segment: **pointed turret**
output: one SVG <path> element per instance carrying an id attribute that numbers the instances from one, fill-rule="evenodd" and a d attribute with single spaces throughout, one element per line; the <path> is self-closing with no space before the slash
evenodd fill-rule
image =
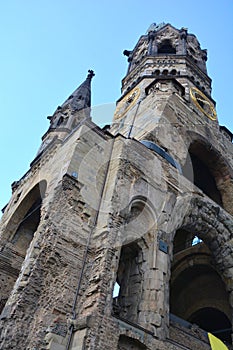
<path id="1" fill-rule="evenodd" d="M 91 95 L 91 81 L 94 75 L 93 70 L 88 70 L 88 74 L 85 80 L 68 98 L 61 106 L 58 106 L 55 112 L 52 116 L 47 117 L 50 121 L 50 126 L 48 130 L 42 138 L 42 144 L 38 152 L 38 154 L 42 152 L 53 140 L 58 139 L 62 140 L 69 134 L 77 127 L 82 124 L 85 120 L 90 119 Z"/>
<path id="2" fill-rule="evenodd" d="M 85 108 L 90 108 L 91 104 L 91 81 L 94 75 L 95 75 L 93 71 L 94 70 L 88 70 L 88 74 L 86 79 L 69 97 L 63 104 L 60 109 L 63 109 L 67 107 L 74 112 L 79 111 Z"/>

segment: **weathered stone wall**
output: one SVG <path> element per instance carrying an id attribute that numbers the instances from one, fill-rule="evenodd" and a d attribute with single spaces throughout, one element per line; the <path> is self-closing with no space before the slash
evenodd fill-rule
<path id="1" fill-rule="evenodd" d="M 31 244 L 20 275 L 2 316 L 2 349 L 7 349 L 12 347 L 54 349 L 59 346 L 64 350 L 68 340 L 69 325 L 74 323 L 78 333 L 73 336 L 73 349 L 79 349 L 82 343 L 89 349 L 115 349 L 124 347 L 128 340 L 130 345 L 150 349 L 179 349 L 178 340 L 182 343 L 181 336 L 177 337 L 178 332 L 169 331 L 169 286 L 173 236 L 176 230 L 181 227 L 192 227 L 215 253 L 216 266 L 225 278 L 228 292 L 231 292 L 230 266 L 226 257 L 229 248 L 217 250 L 214 242 L 218 239 L 218 247 L 230 245 L 230 216 L 223 210 L 216 211 L 218 206 L 210 200 L 203 198 L 201 191 L 196 190 L 196 200 L 193 194 L 193 186 L 179 174 L 178 170 L 136 140 L 127 140 L 120 136 L 106 141 L 101 135 L 97 139 L 94 131 L 86 129 L 84 133 L 80 134 L 74 148 L 67 170 L 71 175 L 66 175 L 58 182 L 53 194 L 44 199 L 40 224 Z M 118 300 L 123 298 L 117 315 L 126 321 L 117 321 L 111 315 L 114 311 L 112 293 L 115 281 L 119 279 L 122 262 L 128 268 L 127 291 L 122 287 Z M 130 246 L 138 245 L 138 252 L 134 257 L 136 265 L 132 265 L 132 259 L 122 259 L 121 253 Z M 127 338 L 119 338 L 122 325 L 126 328 L 128 337 L 132 329 L 143 336 L 143 340 L 139 337 L 134 341 Z M 161 242 L 168 246 L 164 252 L 159 248 Z M 183 345 L 188 346 L 188 340 L 184 336 Z M 84 318 L 93 320 L 86 325 Z M 170 335 L 171 343 L 164 341 Z M 136 292 L 137 284 L 141 293 Z M 136 324 L 130 327 L 130 321 Z M 127 306 L 128 312 L 122 311 Z M 106 345 L 108 338 L 112 340 Z M 74 318 L 71 323 L 67 320 Z"/>
<path id="2" fill-rule="evenodd" d="M 119 132 L 126 136 L 131 129 L 130 137 L 140 140 L 150 140 L 168 151 L 168 152 L 183 168 L 187 159 L 190 149 L 195 151 L 208 166 L 218 189 L 221 195 L 224 209 L 232 214 L 233 178 L 232 170 L 233 146 L 231 142 L 224 134 L 220 128 L 217 121 L 213 121 L 203 115 L 200 111 L 188 98 L 188 96 L 182 96 L 177 89 L 175 81 L 163 79 L 162 82 L 157 82 L 152 78 L 145 78 L 138 84 L 140 91 L 139 102 L 126 111 L 122 110 L 122 116 L 115 120 L 115 123 L 111 129 L 113 133 Z"/>
<path id="3" fill-rule="evenodd" d="M 67 333 L 67 318 L 72 317 L 72 310 L 76 292 L 86 256 L 90 253 L 87 249 L 88 238 L 93 226 L 96 213 L 96 208 L 85 201 L 81 193 L 85 187 L 92 186 L 96 190 L 94 181 L 89 178 L 85 178 L 85 183 L 81 183 L 71 176 L 66 175 L 58 182 L 61 172 L 57 172 L 58 179 L 54 178 L 48 184 L 48 189 L 57 184 L 54 192 L 45 197 L 43 204 L 40 225 L 35 233 L 20 274 L 2 315 L 2 322 L 5 329 L 2 335 L 1 348 L 6 349 L 13 347 L 23 348 L 27 346 L 29 348 L 45 346 L 44 338 L 47 332 L 51 331 L 63 336 Z M 96 178 L 96 172 L 99 171 L 98 184 L 101 189 L 106 160 L 102 164 L 102 172 L 97 168 L 92 175 Z M 96 137 L 87 139 L 85 149 L 87 154 L 93 147 L 98 138 Z M 3 230 L 2 239 L 10 242 L 11 237 L 8 231 Z M 72 151 L 68 141 L 64 146 L 63 154 Z M 40 176 L 46 177 L 47 171 L 47 167 L 40 169 Z M 5 223 L 10 216 L 6 210 L 5 217 Z M 8 281 L 7 285 L 9 290 L 13 287 Z M 81 150 L 74 148 L 74 155 Z M 63 159 L 59 159 L 59 163 L 64 166 Z M 18 328 L 20 332 L 20 340 L 17 336 Z M 50 168 L 49 177 L 54 170 Z M 8 228 L 12 220 L 8 220 Z M 17 229 L 17 222 L 15 218 L 15 226 Z M 86 175 L 90 175 L 89 168 Z M 54 164 L 56 169 L 59 164 Z M 97 203 L 99 198 L 94 198 Z M 84 156 L 80 158 L 83 162 Z M 10 258 L 14 260 L 14 255 Z M 26 185 L 30 186 L 30 182 Z"/>
<path id="4" fill-rule="evenodd" d="M 19 347 L 27 346 L 30 348 L 42 346 L 44 337 L 49 328 L 54 332 L 62 335 L 66 334 L 67 323 L 65 318 L 71 313 L 74 296 L 82 265 L 82 261 L 86 247 L 87 235 L 85 231 L 88 229 L 88 218 L 91 214 L 83 213 L 83 208 L 79 203 L 78 199 L 80 191 L 80 187 L 74 184 L 74 180 L 70 180 L 65 177 L 61 186 L 57 188 L 52 208 L 46 215 L 43 222 L 36 233 L 34 240 L 23 266 L 21 273 L 13 292 L 7 303 L 4 313 L 3 326 L 5 322 L 8 327 L 8 338 L 4 333 L 3 349 L 7 349 L 14 345 Z M 17 336 L 17 330 L 20 324 L 20 340 Z M 73 207 L 71 210 L 69 202 L 73 202 Z M 72 223 L 68 218 L 72 217 Z M 85 220 L 80 219 L 83 215 Z M 69 226 L 65 221 L 68 219 Z"/>
<path id="5" fill-rule="evenodd" d="M 128 92 L 119 103 L 110 132 L 105 132 L 88 120 L 68 134 L 53 140 L 32 163 L 29 171 L 13 185 L 13 194 L 2 218 L 0 241 L 1 304 L 3 308 L 0 319 L 1 325 L 0 349 L 55 350 L 105 350 L 146 349 L 150 350 L 209 349 L 206 332 L 194 325 L 190 326 L 189 318 L 203 307 L 214 308 L 226 317 L 228 324 L 232 324 L 233 295 L 232 222 L 232 196 L 233 192 L 232 171 L 233 148 L 230 140 L 215 121 L 210 120 L 191 102 L 189 88 L 195 85 L 195 79 L 202 78 L 210 94 L 210 80 L 203 71 L 199 73 L 190 58 L 179 57 L 165 62 L 152 57 L 144 58 L 144 49 L 148 50 L 150 45 L 142 38 L 134 54 L 142 56 L 123 83 L 129 87 L 140 77 L 134 90 Z M 195 182 L 195 173 L 192 178 L 185 175 L 185 169 L 192 156 L 199 157 L 208 169 L 215 190 L 221 200 L 217 201 Z M 172 29 L 165 32 L 178 42 L 177 51 L 184 53 L 184 30 L 179 31 Z M 206 249 L 186 245 L 186 241 L 198 235 Z M 183 251 L 174 250 L 177 233 L 182 235 Z M 183 283 L 182 276 L 186 276 L 194 265 L 196 282 L 187 277 Z M 172 321 L 169 315 L 172 310 L 185 320 Z M 120 286 L 118 298 L 113 298 L 113 292 L 116 281 Z M 191 38 L 187 46 L 194 44 L 196 52 L 202 53 L 195 40 Z M 158 149 L 147 147 L 141 140 L 146 140 L 155 144 Z M 192 79 L 186 76 L 193 68 L 196 75 Z M 226 342 L 231 343 L 229 330 Z M 163 42 L 158 38 L 159 46 Z"/>

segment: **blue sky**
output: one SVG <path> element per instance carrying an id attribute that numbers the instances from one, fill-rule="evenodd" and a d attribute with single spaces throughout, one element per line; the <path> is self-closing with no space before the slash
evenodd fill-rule
<path id="1" fill-rule="evenodd" d="M 232 91 L 233 71 L 232 67 L 233 51 L 233 0 L 216 1 L 150 0 L 119 0 L 114 2 L 103 0 L 94 1 L 68 0 L 7 0 L 0 3 L 0 36 L 1 40 L 0 89 L 1 123 L 0 154 L 1 169 L 0 194 L 0 205 L 1 209 L 10 199 L 12 182 L 21 178 L 28 169 L 40 145 L 41 137 L 48 128 L 47 116 L 52 115 L 58 105 L 60 105 L 85 78 L 89 68 L 96 72 L 92 85 L 92 104 L 96 106 L 115 102 L 120 96 L 121 79 L 125 76 L 128 60 L 122 55 L 123 49 L 132 49 L 140 36 L 145 33 L 151 23 L 167 22 L 178 28 L 185 27 L 199 39 L 202 48 L 208 48 L 208 72 L 213 81 L 212 97 L 217 101 L 217 111 L 220 124 L 225 125 L 232 130 L 232 105 L 233 95 Z M 103 125 L 111 121 L 111 115 L 99 112 L 96 123 Z"/>

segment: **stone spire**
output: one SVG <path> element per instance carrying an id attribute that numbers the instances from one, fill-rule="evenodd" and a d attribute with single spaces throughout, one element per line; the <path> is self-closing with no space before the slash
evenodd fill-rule
<path id="1" fill-rule="evenodd" d="M 61 108 L 62 109 L 69 107 L 71 111 L 79 111 L 83 109 L 88 108 L 91 106 L 91 81 L 94 75 L 95 75 L 93 71 L 94 70 L 88 70 L 88 74 L 86 79 L 69 97 L 62 105 Z"/>
<path id="2" fill-rule="evenodd" d="M 91 95 L 91 81 L 94 75 L 93 70 L 88 70 L 88 74 L 85 80 L 69 97 L 61 106 L 58 106 L 55 112 L 52 116 L 47 117 L 50 121 L 50 126 L 48 130 L 42 138 L 42 144 L 38 152 L 38 154 L 42 152 L 53 140 L 58 139 L 62 140 L 73 130 L 79 125 L 85 121 L 85 120 L 90 119 Z"/>

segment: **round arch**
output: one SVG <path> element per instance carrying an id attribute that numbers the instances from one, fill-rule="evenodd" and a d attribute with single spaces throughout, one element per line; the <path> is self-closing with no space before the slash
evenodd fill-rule
<path id="1" fill-rule="evenodd" d="M 195 312 L 189 317 L 188 321 L 190 322 L 198 325 L 203 329 L 215 335 L 222 340 L 230 344 L 231 342 L 231 327 L 232 329 L 231 323 L 229 319 L 224 312 L 221 311 L 216 308 L 210 307 L 203 307 L 205 308 L 201 308 Z"/>
<path id="2" fill-rule="evenodd" d="M 17 229 L 19 226 L 25 219 L 29 212 L 34 210 L 37 206 L 40 206 L 45 195 L 47 184 L 46 180 L 41 180 L 40 182 L 36 184 L 33 188 L 28 191 L 26 195 L 22 198 L 13 214 L 12 215 L 4 231 L 3 235 L 7 240 L 9 239 L 13 239 Z"/>
<path id="3" fill-rule="evenodd" d="M 124 245 L 136 241 L 140 241 L 143 237 L 143 240 L 149 244 L 153 241 L 157 225 L 156 211 L 149 199 L 141 195 L 134 195 L 131 199 L 129 205 L 125 209 L 121 211 L 121 215 L 124 217 L 124 222 L 122 226 L 123 230 L 121 240 L 120 239 L 121 245 Z"/>
<path id="4" fill-rule="evenodd" d="M 231 213 L 233 213 L 231 202 L 233 191 L 233 186 L 231 180 L 233 177 L 233 172 L 227 160 L 223 156 L 209 141 L 199 134 L 190 131 L 189 134 L 190 139 L 188 147 L 188 152 L 185 163 L 183 167 L 183 174 L 213 200 L 220 205 L 226 210 Z"/>
<path id="5" fill-rule="evenodd" d="M 5 305 L 17 279 L 20 273 L 21 267 L 25 258 L 28 249 L 40 222 L 40 218 L 42 201 L 44 197 L 47 183 L 43 180 L 33 187 L 24 197 L 11 217 L 5 230 L 2 237 L 8 243 L 3 246 L 1 259 L 0 277 L 2 282 L 1 286 L 0 301 L 0 312 L 2 311 Z M 7 255 L 7 259 L 3 258 Z"/>
<path id="6" fill-rule="evenodd" d="M 208 264 L 195 264 L 194 264 L 183 269 L 176 277 L 172 279 L 170 294 L 170 302 L 171 312 L 177 316 L 186 320 L 189 321 L 192 315 L 198 310 L 205 308 L 214 308 L 220 310 L 229 318 L 231 318 L 231 308 L 228 301 L 228 294 L 225 285 L 220 276 L 212 266 Z"/>
<path id="7" fill-rule="evenodd" d="M 174 208 L 170 219 L 171 231 L 169 235 L 170 239 L 173 243 L 177 230 L 182 229 L 192 233 L 192 235 L 198 236 L 208 247 L 212 254 L 219 273 L 229 279 L 229 270 L 231 266 L 229 263 L 229 258 L 232 262 L 232 257 L 233 249 L 230 243 L 233 234 L 231 225 L 232 217 L 213 202 L 207 200 L 201 196 L 192 194 L 193 195 L 178 199 Z"/>
<path id="8" fill-rule="evenodd" d="M 173 221 L 173 229 L 171 235 L 171 244 L 175 241 L 176 232 L 198 236 L 203 242 L 195 246 L 186 247 L 181 240 L 183 250 L 175 250 L 171 267 L 170 290 L 170 311 L 179 317 L 191 322 L 197 323 L 202 329 L 213 330 L 211 324 L 206 321 L 204 325 L 199 321 L 201 316 L 206 315 L 205 320 L 211 317 L 211 310 L 225 318 L 224 324 L 228 327 L 232 319 L 232 287 L 231 289 L 232 273 L 231 269 L 232 263 L 232 250 L 231 239 L 232 235 L 231 218 L 226 212 L 212 202 L 198 195 L 179 199 L 173 212 L 175 216 L 178 211 L 185 214 L 177 220 L 174 228 L 174 223 L 175 217 L 171 218 L 171 224 Z M 225 335 L 219 323 L 217 331 L 221 331 L 223 335 L 218 334 L 221 339 L 230 339 L 231 330 L 227 330 Z M 199 310 L 204 310 L 203 313 L 198 313 Z"/>

